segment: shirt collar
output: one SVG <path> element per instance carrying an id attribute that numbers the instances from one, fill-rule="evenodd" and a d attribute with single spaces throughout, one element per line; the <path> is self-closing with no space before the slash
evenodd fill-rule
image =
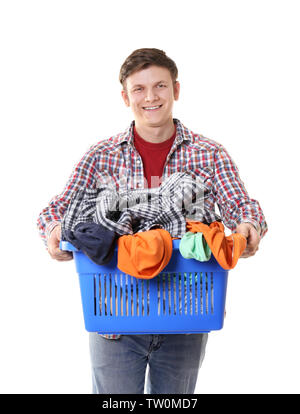
<path id="1" fill-rule="evenodd" d="M 179 120 L 174 118 L 174 122 L 176 127 L 176 135 L 175 139 L 176 145 L 178 145 L 182 143 L 182 142 L 186 140 L 193 141 L 193 136 L 190 130 L 187 129 Z M 132 121 L 132 122 L 125 132 L 119 135 L 118 140 L 118 144 L 121 144 L 125 142 L 130 145 L 133 146 L 134 140 L 134 129 L 135 121 Z"/>

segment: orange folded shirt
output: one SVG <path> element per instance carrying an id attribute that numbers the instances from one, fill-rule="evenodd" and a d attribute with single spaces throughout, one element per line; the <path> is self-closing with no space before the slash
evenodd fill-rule
<path id="1" fill-rule="evenodd" d="M 243 235 L 239 233 L 234 233 L 229 236 L 225 236 L 224 225 L 220 222 L 214 222 L 209 225 L 194 221 L 187 221 L 187 231 L 196 232 L 201 232 L 210 248 L 215 258 L 222 268 L 226 270 L 233 269 L 246 247 L 247 241 Z"/>
<path id="2" fill-rule="evenodd" d="M 118 240 L 118 256 L 117 267 L 123 272 L 132 276 L 143 279 L 151 279 L 160 273 L 169 262 L 171 258 L 173 246 L 172 243 L 172 237 L 168 231 L 161 228 L 137 233 L 133 235 L 127 235 L 121 236 Z"/>

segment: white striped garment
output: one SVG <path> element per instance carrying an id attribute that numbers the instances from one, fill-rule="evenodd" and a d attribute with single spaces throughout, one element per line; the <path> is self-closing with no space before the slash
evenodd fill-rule
<path id="1" fill-rule="evenodd" d="M 71 202 L 62 222 L 62 231 L 64 235 L 64 229 L 73 230 L 78 223 L 85 222 L 94 222 L 103 226 L 119 235 L 133 234 L 159 227 L 168 231 L 172 237 L 182 237 L 186 231 L 186 219 L 192 218 L 202 221 L 208 217 L 208 213 L 204 208 L 204 201 L 209 193 L 201 179 L 188 172 L 182 172 L 173 174 L 163 181 L 160 187 L 148 189 L 119 190 L 111 185 L 107 188 L 102 187 L 95 189 L 87 188 L 77 192 Z M 214 212 L 210 212 L 211 222 L 220 219 Z"/>

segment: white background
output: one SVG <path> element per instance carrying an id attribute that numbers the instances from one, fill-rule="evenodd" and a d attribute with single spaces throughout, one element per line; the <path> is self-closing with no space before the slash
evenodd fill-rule
<path id="1" fill-rule="evenodd" d="M 181 95 L 173 113 L 190 129 L 222 143 L 236 162 L 251 197 L 259 200 L 267 219 L 269 230 L 256 257 L 240 261 L 230 274 L 227 299 L 227 315 L 223 330 L 210 334 L 206 355 L 199 377 L 196 393 L 299 393 L 300 348 L 299 319 L 300 274 L 299 269 L 299 154 L 298 149 L 299 129 L 299 1 L 242 0 L 210 1 L 193 0 L 127 1 L 8 0 L 0 2 L 0 70 L 1 202 L 0 377 L 0 393 L 91 393 L 88 336 L 84 328 L 78 281 L 73 262 L 59 263 L 51 260 L 36 230 L 37 216 L 53 196 L 61 191 L 75 163 L 93 143 L 124 130 L 133 118 L 121 99 L 118 71 L 125 58 L 134 50 L 141 47 L 162 48 L 178 64 Z"/>

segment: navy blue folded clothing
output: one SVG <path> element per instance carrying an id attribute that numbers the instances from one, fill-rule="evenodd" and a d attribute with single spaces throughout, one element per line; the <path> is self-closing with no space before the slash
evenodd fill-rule
<path id="1" fill-rule="evenodd" d="M 107 229 L 101 225 L 91 222 L 87 223 L 78 223 L 75 227 L 73 231 L 65 229 L 62 235 L 62 239 L 67 241 L 87 255 L 94 263 L 101 265 L 108 263 L 112 258 L 117 237 L 116 233 Z"/>

